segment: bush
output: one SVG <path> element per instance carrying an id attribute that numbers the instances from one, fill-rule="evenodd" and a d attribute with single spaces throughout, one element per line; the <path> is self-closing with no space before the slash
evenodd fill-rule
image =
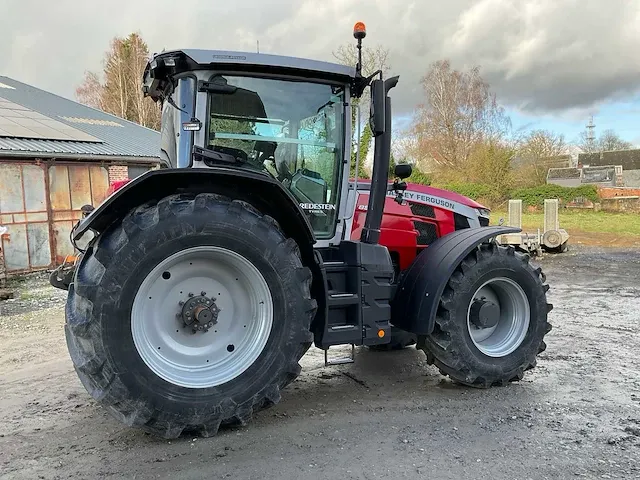
<path id="1" fill-rule="evenodd" d="M 526 206 L 543 207 L 545 199 L 559 199 L 560 203 L 568 203 L 580 197 L 587 199 L 593 202 L 598 202 L 598 191 L 596 185 L 582 185 L 578 187 L 566 187 L 550 184 L 527 188 L 522 188 L 514 190 L 510 193 L 509 197 L 513 199 L 521 199 Z"/>
<path id="2" fill-rule="evenodd" d="M 406 182 L 424 185 L 431 185 L 432 180 L 430 176 L 418 170 L 415 166 L 411 166 L 413 167 L 411 176 L 406 179 Z"/>

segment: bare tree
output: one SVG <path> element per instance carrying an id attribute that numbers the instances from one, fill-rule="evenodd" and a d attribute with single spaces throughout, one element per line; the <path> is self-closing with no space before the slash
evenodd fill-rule
<path id="1" fill-rule="evenodd" d="M 362 154 L 358 168 L 358 174 L 360 178 L 364 178 L 368 177 L 368 173 L 365 169 L 365 162 L 370 143 L 372 138 L 370 128 L 366 120 L 368 117 L 367 111 L 369 102 L 369 93 L 367 89 L 360 99 L 352 99 L 352 132 L 357 135 L 357 121 L 356 108 L 360 105 L 362 113 L 361 123 L 361 138 L 359 148 Z M 384 77 L 390 71 L 389 56 L 389 50 L 380 45 L 372 47 L 362 46 L 362 75 L 368 76 L 379 70 L 382 71 Z M 358 61 L 358 53 L 357 46 L 352 43 L 348 43 L 339 46 L 336 51 L 332 52 L 337 61 L 342 64 L 355 67 Z M 351 176 L 355 175 L 356 151 L 352 148 L 351 171 Z M 353 141 L 354 148 L 357 143 L 357 139 L 355 137 Z M 362 123 L 365 123 L 364 128 L 362 128 Z"/>
<path id="2" fill-rule="evenodd" d="M 380 69 L 385 77 L 390 70 L 389 59 L 389 50 L 381 44 L 373 47 L 362 46 L 362 74 L 367 77 Z M 348 43 L 339 46 L 337 50 L 333 52 L 333 55 L 340 64 L 356 66 L 358 58 L 358 53 L 357 46 L 352 43 Z"/>
<path id="3" fill-rule="evenodd" d="M 519 166 L 519 171 L 524 180 L 528 180 L 524 183 L 532 183 L 538 185 L 546 183 L 546 179 L 549 168 L 562 165 L 566 160 L 564 157 L 567 153 L 567 145 L 565 141 L 564 135 L 555 133 L 548 130 L 534 130 L 523 139 L 518 152 Z"/>
<path id="4" fill-rule="evenodd" d="M 601 151 L 627 150 L 633 147 L 632 143 L 624 140 L 616 133 L 612 129 L 608 129 L 603 131 L 598 140 L 598 146 Z"/>
<path id="5" fill-rule="evenodd" d="M 94 72 L 85 72 L 85 78 L 83 82 L 76 90 L 76 97 L 84 104 L 97 109 L 104 110 L 105 108 L 103 101 L 103 88 L 98 74 Z"/>
<path id="6" fill-rule="evenodd" d="M 371 47 L 365 46 L 362 47 L 362 75 L 368 76 L 379 70 L 386 77 L 391 68 L 389 62 L 389 50 L 380 45 Z M 356 66 L 358 59 L 358 53 L 357 46 L 352 43 L 347 43 L 339 46 L 336 51 L 332 52 L 337 61 L 343 65 L 352 66 Z M 359 104 L 364 108 L 368 104 L 369 98 L 369 93 L 366 89 L 361 99 L 353 99 L 352 104 L 355 106 Z"/>
<path id="7" fill-rule="evenodd" d="M 160 108 L 150 98 L 144 98 L 141 88 L 142 78 L 149 56 L 148 46 L 139 34 L 133 33 L 127 37 L 121 38 L 116 37 L 111 42 L 110 48 L 105 55 L 101 75 L 94 72 L 86 72 L 84 81 L 76 90 L 76 96 L 80 102 L 141 125 L 158 130 L 160 126 Z"/>
<path id="8" fill-rule="evenodd" d="M 421 158 L 431 158 L 435 168 L 461 171 L 468 166 L 470 157 L 475 147 L 487 141 L 500 141 L 510 128 L 510 120 L 505 114 L 503 108 L 498 105 L 495 95 L 490 91 L 488 83 L 482 78 L 478 67 L 472 68 L 468 71 L 464 72 L 453 69 L 447 59 L 433 63 L 421 81 L 425 96 L 424 103 L 418 106 L 417 113 L 412 131 L 416 138 L 415 145 L 417 156 Z"/>
<path id="9" fill-rule="evenodd" d="M 610 151 L 625 150 L 633 148 L 633 144 L 624 140 L 612 129 L 608 129 L 603 131 L 597 139 L 589 139 L 586 131 L 580 134 L 577 144 L 584 153 L 592 153 L 602 151 Z"/>

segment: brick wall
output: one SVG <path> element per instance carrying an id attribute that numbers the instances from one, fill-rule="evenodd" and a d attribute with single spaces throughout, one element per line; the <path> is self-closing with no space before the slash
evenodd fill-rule
<path id="1" fill-rule="evenodd" d="M 113 165 L 108 167 L 108 171 L 109 181 L 111 183 L 115 181 L 128 179 L 129 177 L 128 167 L 121 165 Z"/>
<path id="2" fill-rule="evenodd" d="M 640 196 L 640 188 L 628 188 L 626 187 L 622 188 L 606 187 L 602 187 L 598 189 L 599 191 L 599 198 L 604 199 L 619 197 L 629 197 Z"/>

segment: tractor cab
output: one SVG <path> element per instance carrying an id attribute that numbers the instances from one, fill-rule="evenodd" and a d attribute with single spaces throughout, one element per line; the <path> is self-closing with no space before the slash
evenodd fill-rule
<path id="1" fill-rule="evenodd" d="M 318 241 L 326 244 L 339 242 L 343 230 L 337 228 L 340 220 L 351 215 L 339 205 L 347 190 L 351 140 L 352 97 L 360 97 L 370 80 L 360 76 L 358 68 L 317 61 L 263 54 L 200 50 L 174 50 L 159 54 L 150 62 L 144 76 L 144 90 L 147 95 L 162 103 L 161 152 L 167 166 L 173 168 L 207 168 L 223 166 L 245 168 L 274 178 L 283 184 L 304 212 Z"/>

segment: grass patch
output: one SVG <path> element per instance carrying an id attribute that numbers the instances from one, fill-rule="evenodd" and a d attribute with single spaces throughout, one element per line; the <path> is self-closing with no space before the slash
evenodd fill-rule
<path id="1" fill-rule="evenodd" d="M 618 213 L 598 212 L 581 210 L 559 209 L 560 228 L 565 229 L 570 235 L 572 230 L 577 230 L 592 233 L 609 233 L 634 236 L 640 236 L 640 214 L 626 213 Z M 535 213 L 523 212 L 522 217 L 522 229 L 534 233 L 538 228 L 543 229 L 543 212 Z M 506 223 L 508 219 L 508 212 L 504 211 L 492 211 L 491 216 L 491 223 L 495 225 L 499 223 L 500 218 L 504 218 Z"/>

